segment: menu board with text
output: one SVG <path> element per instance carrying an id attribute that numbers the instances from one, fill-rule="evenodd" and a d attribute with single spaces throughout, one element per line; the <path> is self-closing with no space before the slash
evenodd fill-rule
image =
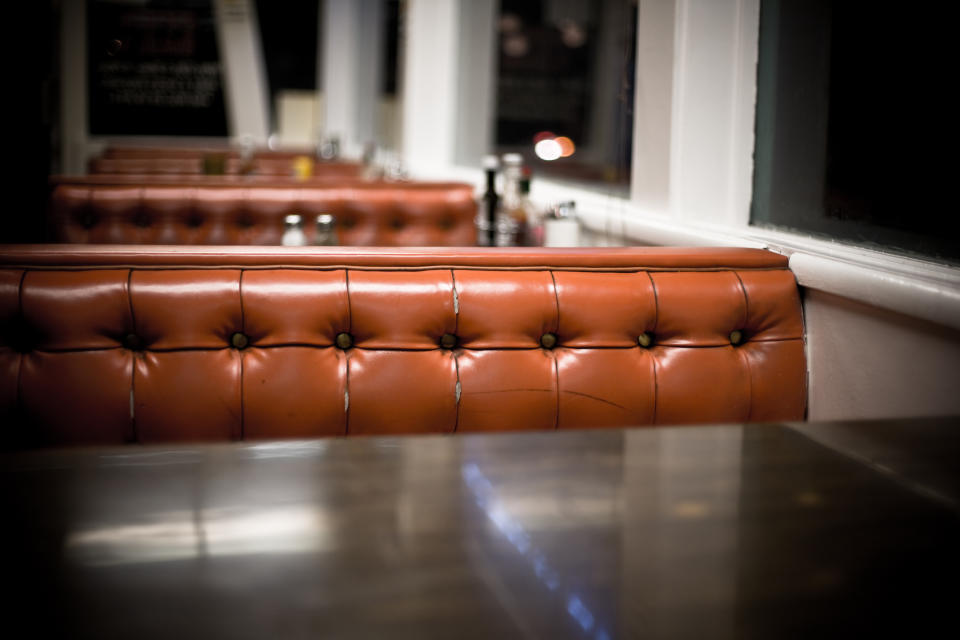
<path id="1" fill-rule="evenodd" d="M 100 1 L 88 2 L 88 84 L 90 133 L 96 135 L 227 136 L 227 129 L 221 64 L 211 1 L 148 2 L 135 4 Z"/>

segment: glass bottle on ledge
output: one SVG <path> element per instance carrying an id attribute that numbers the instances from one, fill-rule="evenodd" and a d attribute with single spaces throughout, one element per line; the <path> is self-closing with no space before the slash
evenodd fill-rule
<path id="1" fill-rule="evenodd" d="M 496 175 L 499 163 L 498 158 L 492 154 L 483 157 L 483 166 L 486 182 L 485 190 L 478 200 L 477 205 L 477 214 L 475 218 L 475 226 L 477 234 L 476 241 L 477 246 L 492 246 L 494 242 L 495 219 L 499 197 L 496 191 Z"/>
<path id="2" fill-rule="evenodd" d="M 340 145 L 339 136 L 335 135 L 331 135 L 322 138 L 318 146 L 318 155 L 321 160 L 326 161 L 335 161 L 339 158 L 340 152 Z"/>
<path id="3" fill-rule="evenodd" d="M 237 169 L 237 173 L 241 175 L 252 175 L 255 171 L 255 141 L 252 135 L 246 134 L 241 138 L 240 145 L 240 150 L 239 161 Z"/>
<path id="4" fill-rule="evenodd" d="M 362 157 L 362 179 L 370 181 L 378 180 L 383 177 L 384 172 L 377 160 L 379 154 L 376 143 L 369 141 L 364 145 Z"/>
<path id="5" fill-rule="evenodd" d="M 316 219 L 315 231 L 313 244 L 319 246 L 339 246 L 335 223 L 335 218 L 330 214 L 319 214 Z"/>
<path id="6" fill-rule="evenodd" d="M 523 159 L 521 155 L 516 153 L 503 155 L 504 176 L 503 195 L 498 206 L 495 223 L 495 246 L 516 246 L 525 244 L 526 229 L 527 221 L 522 197 L 520 184 L 523 168 Z"/>
<path id="7" fill-rule="evenodd" d="M 281 240 L 281 246 L 305 246 L 307 243 L 303 229 L 301 216 L 296 214 L 289 214 L 284 219 L 284 231 Z"/>
<path id="8" fill-rule="evenodd" d="M 525 240 L 524 244 L 527 246 L 542 246 L 544 241 L 544 233 L 543 226 L 544 212 L 532 203 L 529 198 L 531 179 L 529 169 L 525 169 L 522 177 L 520 181 L 520 187 L 521 207 L 525 214 L 526 226 Z"/>

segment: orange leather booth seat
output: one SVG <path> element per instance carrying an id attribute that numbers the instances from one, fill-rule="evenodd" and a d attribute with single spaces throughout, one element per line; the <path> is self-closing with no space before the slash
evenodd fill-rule
<path id="1" fill-rule="evenodd" d="M 798 288 L 784 257 L 756 249 L 401 249 L 261 250 L 250 248 L 137 249 L 43 245 L 0 249 L 0 405 L 6 436 L 22 444 L 108 443 L 609 427 L 661 424 L 804 419 L 806 398 L 804 340 Z"/>
<path id="2" fill-rule="evenodd" d="M 57 242 L 76 243 L 210 245 L 280 245 L 286 214 L 303 215 L 306 235 L 312 242 L 316 215 L 330 212 L 336 219 L 339 244 L 355 246 L 467 246 L 475 243 L 474 219 L 476 211 L 472 185 L 457 183 L 402 183 L 372 182 L 239 185 L 228 181 L 218 184 L 169 184 L 129 185 L 105 184 L 95 178 L 70 180 L 56 185 L 52 193 L 48 218 L 48 237 Z"/>
<path id="3" fill-rule="evenodd" d="M 100 157 L 92 158 L 88 163 L 89 174 L 142 175 L 201 175 L 205 173 L 205 158 L 201 155 L 181 157 L 124 157 L 114 158 Z M 277 176 L 292 176 L 295 172 L 294 157 L 254 157 L 252 170 L 255 175 Z M 314 162 L 312 166 L 313 175 L 346 178 L 358 178 L 362 171 L 362 165 L 356 163 L 336 162 Z M 223 174 L 239 174 L 243 163 L 239 157 L 233 155 L 224 157 Z"/>
<path id="4" fill-rule="evenodd" d="M 99 156 L 105 158 L 200 158 L 213 154 L 222 154 L 228 157 L 237 158 L 241 157 L 241 148 L 226 145 L 201 147 L 149 146 L 128 146 L 108 145 Z M 279 149 L 255 148 L 253 157 L 271 159 L 291 159 L 295 157 L 304 155 L 311 156 L 315 155 L 315 148 L 304 146 L 297 148 L 291 147 Z"/>

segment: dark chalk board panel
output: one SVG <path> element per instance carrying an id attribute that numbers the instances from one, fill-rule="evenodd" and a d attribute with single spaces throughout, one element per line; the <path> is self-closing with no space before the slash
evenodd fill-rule
<path id="1" fill-rule="evenodd" d="M 132 4 L 92 0 L 88 4 L 87 22 L 89 122 L 91 135 L 227 136 L 228 132 L 224 99 L 222 72 L 212 5 L 209 0 L 186 0 Z"/>

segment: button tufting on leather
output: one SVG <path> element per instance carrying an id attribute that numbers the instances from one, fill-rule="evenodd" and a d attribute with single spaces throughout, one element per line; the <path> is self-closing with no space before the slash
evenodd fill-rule
<path id="1" fill-rule="evenodd" d="M 139 351 L 143 349 L 144 345 L 143 339 L 135 333 L 131 333 L 124 336 L 122 343 L 125 348 L 132 351 Z"/>
<path id="2" fill-rule="evenodd" d="M 546 349 L 551 349 L 555 347 L 557 343 L 557 338 L 555 334 L 551 333 L 546 333 L 541 336 L 540 341 L 541 346 Z"/>
<path id="3" fill-rule="evenodd" d="M 231 343 L 234 348 L 239 349 L 243 349 L 247 347 L 249 343 L 249 340 L 247 336 L 241 332 L 235 332 L 231 337 Z"/>
<path id="4" fill-rule="evenodd" d="M 739 330 L 735 330 L 730 333 L 729 338 L 731 344 L 736 346 L 742 343 L 744 338 L 743 333 Z"/>
<path id="5" fill-rule="evenodd" d="M 342 332 L 338 333 L 335 339 L 336 346 L 341 349 L 345 350 L 353 346 L 353 339 L 350 333 Z"/>
<path id="6" fill-rule="evenodd" d="M 646 348 L 650 347 L 653 343 L 653 335 L 647 332 L 644 332 L 638 336 L 637 341 L 640 346 Z"/>
<path id="7" fill-rule="evenodd" d="M 454 335 L 449 333 L 444 333 L 440 340 L 440 346 L 445 349 L 452 349 L 456 346 L 458 342 L 458 338 Z"/>

